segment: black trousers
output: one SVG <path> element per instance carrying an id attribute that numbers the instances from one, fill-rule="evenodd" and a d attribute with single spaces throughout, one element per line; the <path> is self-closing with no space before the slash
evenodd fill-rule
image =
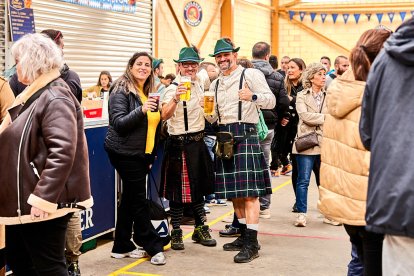
<path id="1" fill-rule="evenodd" d="M 114 244 L 112 250 L 115 253 L 126 253 L 134 250 L 136 247 L 131 240 L 132 232 L 132 228 L 134 233 L 132 238 L 136 244 L 143 247 L 146 252 L 152 256 L 163 251 L 163 242 L 151 223 L 149 205 L 147 204 L 146 187 L 146 177 L 149 171 L 149 162 L 146 158 L 138 156 L 125 156 L 112 153 L 108 153 L 109 158 L 111 163 L 115 168 L 121 177 L 123 186 L 123 191 L 121 197 L 121 202 L 118 210 Z"/>
<path id="2" fill-rule="evenodd" d="M 379 234 L 367 231 L 364 226 L 358 226 L 346 225 L 344 224 L 345 229 L 348 234 L 350 238 L 351 243 L 355 245 L 357 249 L 358 256 L 363 264 L 364 268 L 364 276 L 382 276 L 382 248 L 384 236 L 383 234 Z"/>
<path id="3" fill-rule="evenodd" d="M 292 155 L 292 184 L 295 195 L 296 195 L 296 187 L 298 176 L 298 167 L 296 159 L 294 155 Z M 315 178 L 317 186 L 319 187 L 320 183 L 320 169 L 321 163 L 320 154 L 319 156 L 315 162 L 314 161 L 313 171 L 315 175 Z"/>
<path id="4" fill-rule="evenodd" d="M 66 216 L 46 221 L 26 224 L 6 226 L 6 256 L 7 262 L 13 272 L 13 275 L 20 276 L 20 275 L 27 276 L 68 276 L 64 251 L 65 249 L 65 237 L 68 222 L 73 213 L 66 215 Z"/>

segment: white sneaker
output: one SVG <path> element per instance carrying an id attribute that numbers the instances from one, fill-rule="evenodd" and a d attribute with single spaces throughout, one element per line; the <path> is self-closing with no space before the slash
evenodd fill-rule
<path id="1" fill-rule="evenodd" d="M 270 209 L 262 209 L 264 210 L 260 210 L 260 212 L 259 217 L 265 219 L 269 219 L 271 218 Z"/>
<path id="2" fill-rule="evenodd" d="M 130 258 L 134 258 L 138 259 L 141 258 L 148 257 L 148 255 L 146 251 L 141 248 L 138 248 L 130 252 L 124 253 L 117 253 L 111 252 L 111 257 L 118 259 L 129 257 Z"/>
<path id="3" fill-rule="evenodd" d="M 339 222 L 326 217 L 325 217 L 323 221 L 323 223 L 328 224 L 335 226 L 340 226 L 343 224 Z"/>
<path id="4" fill-rule="evenodd" d="M 306 213 L 300 213 L 296 215 L 298 216 L 297 217 L 296 220 L 294 224 L 297 227 L 306 227 Z"/>
<path id="5" fill-rule="evenodd" d="M 158 253 L 152 257 L 150 262 L 152 263 L 150 264 L 157 265 L 165 265 L 166 263 L 166 257 L 164 253 L 162 252 L 160 252 Z"/>

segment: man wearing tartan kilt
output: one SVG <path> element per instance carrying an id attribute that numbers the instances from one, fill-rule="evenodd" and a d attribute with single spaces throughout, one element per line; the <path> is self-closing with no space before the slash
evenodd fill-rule
<path id="1" fill-rule="evenodd" d="M 195 228 L 192 240 L 206 246 L 216 246 L 216 241 L 211 237 L 208 225 L 204 225 L 204 196 L 214 193 L 214 172 L 213 163 L 204 140 L 204 132 L 205 124 L 204 111 L 202 106 L 204 89 L 196 74 L 198 72 L 199 64 L 203 59 L 199 58 L 198 50 L 194 47 L 183 47 L 180 52 L 178 60 L 174 60 L 178 65 L 180 73 L 171 85 L 166 89 L 162 104 L 162 119 L 167 121 L 169 136 L 166 143 L 166 149 L 163 162 L 161 182 L 161 196 L 170 200 L 171 223 L 173 228 L 171 232 L 171 249 L 176 250 L 184 250 L 182 231 L 180 227 L 184 206 L 190 206 L 193 210 L 195 221 Z M 189 85 L 191 90 L 190 95 L 188 90 Z"/>
<path id="2" fill-rule="evenodd" d="M 212 57 L 215 57 L 216 62 L 220 69 L 221 73 L 217 80 L 213 81 L 209 90 L 215 94 L 215 115 L 205 117 L 211 122 L 218 121 L 220 131 L 231 132 L 235 141 L 233 158 L 229 159 L 216 159 L 215 195 L 219 198 L 232 200 L 234 209 L 240 224 L 241 236 L 234 241 L 223 246 L 225 251 L 240 251 L 234 258 L 235 263 L 244 263 L 249 262 L 258 257 L 259 244 L 257 238 L 260 205 L 259 197 L 272 193 L 268 168 L 266 164 L 264 155 L 259 143 L 256 126 L 259 120 L 259 108 L 271 109 L 275 106 L 276 100 L 267 83 L 264 76 L 259 70 L 250 68 L 246 69 L 236 64 L 239 47 L 235 48 L 233 42 L 226 37 L 217 41 Z"/>

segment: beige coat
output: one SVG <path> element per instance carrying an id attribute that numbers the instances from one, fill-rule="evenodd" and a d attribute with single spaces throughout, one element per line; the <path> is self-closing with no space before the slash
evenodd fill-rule
<path id="1" fill-rule="evenodd" d="M 323 102 L 322 111 L 321 113 L 313 97 L 311 88 L 303 90 L 297 94 L 296 103 L 296 108 L 299 118 L 297 137 L 310 133 L 316 130 L 318 135 L 319 145 L 307 150 L 300 152 L 299 154 L 308 155 L 320 155 L 320 147 L 322 143 L 322 137 L 323 127 L 325 119 L 325 115 L 322 113 L 326 113 L 326 98 Z M 295 143 L 293 143 L 292 154 L 298 154 Z"/>
<path id="2" fill-rule="evenodd" d="M 361 104 L 365 86 L 365 82 L 355 80 L 354 75 L 350 69 L 341 76 L 335 79 L 328 88 L 327 97 L 328 113 L 325 120 L 323 136 L 323 144 L 321 156 L 322 162 L 320 175 L 321 177 L 319 191 L 320 197 L 318 203 L 318 208 L 325 216 L 340 222 L 351 225 L 365 225 L 365 215 L 370 153 L 366 151 L 360 139 L 359 130 L 359 122 L 361 114 Z"/>
<path id="3" fill-rule="evenodd" d="M 15 97 L 11 89 L 9 84 L 4 78 L 0 77 L 0 124 L 6 116 L 8 108 L 10 108 L 13 103 L 15 99 Z"/>

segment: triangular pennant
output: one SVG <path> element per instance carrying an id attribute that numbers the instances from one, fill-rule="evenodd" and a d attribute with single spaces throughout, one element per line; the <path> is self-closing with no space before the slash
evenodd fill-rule
<path id="1" fill-rule="evenodd" d="M 354 18 L 357 24 L 358 24 L 358 22 L 360 18 L 360 15 L 362 14 L 354 14 Z"/>
<path id="2" fill-rule="evenodd" d="M 302 22 L 306 14 L 306 12 L 301 11 L 300 13 L 299 11 L 300 19 Z"/>
<path id="3" fill-rule="evenodd" d="M 339 14 L 332 14 L 332 18 L 334 23 L 336 23 L 336 22 L 338 15 Z"/>
<path id="4" fill-rule="evenodd" d="M 344 14 L 342 15 L 345 23 L 346 25 L 349 18 L 349 14 Z"/>
<path id="5" fill-rule="evenodd" d="M 394 12 L 389 12 L 388 15 L 389 19 L 392 24 L 394 17 L 395 12 L 394 14 Z"/>
<path id="6" fill-rule="evenodd" d="M 327 15 L 326 13 L 322 13 L 321 16 L 322 23 L 324 23 L 326 19 Z"/>
<path id="7" fill-rule="evenodd" d="M 376 15 L 379 23 L 381 23 L 383 15 L 383 13 L 377 13 Z"/>
<path id="8" fill-rule="evenodd" d="M 371 16 L 372 14 L 366 14 L 366 15 L 368 19 L 369 22 L 371 18 Z"/>
<path id="9" fill-rule="evenodd" d="M 402 21 L 404 21 L 406 14 L 406 12 L 401 12 L 399 13 Z"/>
<path id="10" fill-rule="evenodd" d="M 292 20 L 294 15 L 295 15 L 295 12 L 293 11 L 289 11 L 289 19 Z"/>
<path id="11" fill-rule="evenodd" d="M 316 18 L 316 13 L 310 13 L 312 23 L 313 21 L 314 23 L 315 16 Z"/>

